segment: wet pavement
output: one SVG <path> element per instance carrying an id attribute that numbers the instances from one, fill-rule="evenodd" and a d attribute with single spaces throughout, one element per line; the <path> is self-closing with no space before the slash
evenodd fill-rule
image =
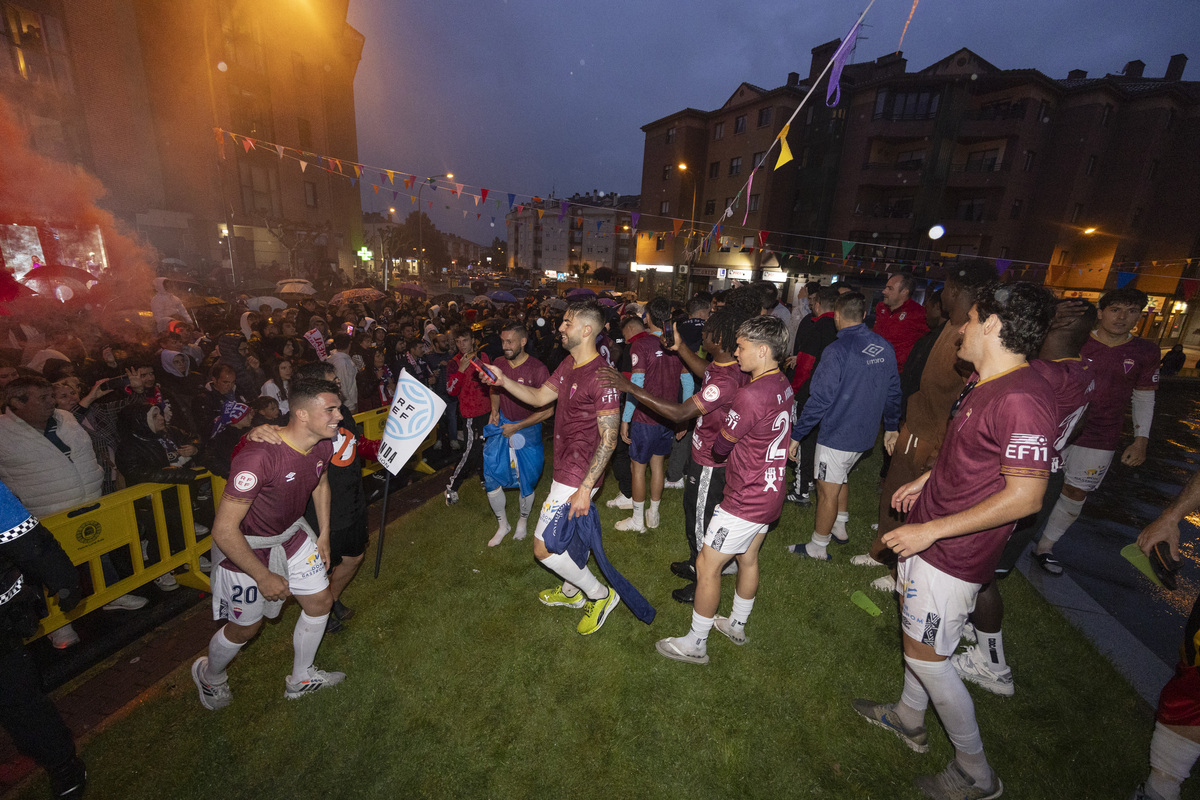
<path id="1" fill-rule="evenodd" d="M 1200 514 L 1192 514 L 1181 527 L 1181 567 L 1178 590 L 1170 591 L 1153 584 L 1120 555 L 1121 548 L 1136 540 L 1138 533 L 1170 503 L 1200 465 L 1200 379 L 1169 379 L 1159 388 L 1147 461 L 1135 469 L 1119 464 L 1120 450 L 1103 485 L 1089 497 L 1079 520 L 1054 549 L 1067 572 L 1063 579 L 1047 578 L 1037 567 L 1026 571 L 1035 585 L 1076 624 L 1088 631 L 1101 650 L 1107 652 L 1145 698 L 1153 702 L 1177 660 L 1183 629 L 1200 587 Z"/>

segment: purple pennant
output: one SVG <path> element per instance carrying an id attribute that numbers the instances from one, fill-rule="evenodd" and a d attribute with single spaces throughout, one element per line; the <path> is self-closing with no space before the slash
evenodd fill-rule
<path id="1" fill-rule="evenodd" d="M 640 212 L 632 212 L 631 217 L 632 227 L 636 229 L 638 225 L 638 222 L 640 218 Z"/>
<path id="2" fill-rule="evenodd" d="M 996 265 L 999 275 L 1003 275 L 1010 268 L 1012 261 L 1008 259 L 996 259 Z"/>
<path id="3" fill-rule="evenodd" d="M 567 201 L 562 201 L 558 217 L 558 221 L 563 221 L 568 212 L 569 205 Z"/>
<path id="4" fill-rule="evenodd" d="M 840 100 L 840 79 L 844 65 L 850 53 L 854 48 L 860 23 L 856 22 L 835 55 L 829 79 L 827 91 L 827 107 L 835 107 Z"/>

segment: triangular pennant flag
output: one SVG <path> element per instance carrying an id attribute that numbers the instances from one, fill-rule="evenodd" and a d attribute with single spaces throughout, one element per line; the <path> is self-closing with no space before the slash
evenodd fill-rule
<path id="1" fill-rule="evenodd" d="M 430 178 L 428 181 L 428 185 L 430 185 L 432 191 L 436 191 L 437 187 L 436 182 L 434 178 Z"/>
<path id="2" fill-rule="evenodd" d="M 763 230 L 759 230 L 758 236 L 759 244 L 760 248 L 765 247 L 766 241 L 770 231 Z"/>
<path id="3" fill-rule="evenodd" d="M 461 195 L 462 191 L 464 185 L 460 183 L 456 183 L 454 186 L 454 190 L 452 191 L 452 195 Z"/>
<path id="4" fill-rule="evenodd" d="M 387 178 L 385 173 L 380 171 L 379 176 L 379 183 L 382 184 L 386 182 Z"/>
<path id="5" fill-rule="evenodd" d="M 428 210 L 432 211 L 432 201 L 427 201 Z"/>
<path id="6" fill-rule="evenodd" d="M 253 140 L 248 137 L 244 137 L 242 142 L 245 150 L 247 153 L 254 148 L 254 144 Z"/>
<path id="7" fill-rule="evenodd" d="M 507 196 L 509 209 L 511 210 L 513 207 L 515 199 L 515 194 L 510 192 Z"/>
<path id="8" fill-rule="evenodd" d="M 463 217 L 464 219 L 467 217 L 468 211 L 464 209 L 462 213 L 463 213 Z"/>
<path id="9" fill-rule="evenodd" d="M 336 167 L 339 173 L 343 173 L 341 161 L 337 159 L 332 159 L 332 160 Z"/>
<path id="10" fill-rule="evenodd" d="M 523 213 L 524 205 L 525 204 L 518 204 L 517 207 L 518 214 L 519 214 Z"/>
<path id="11" fill-rule="evenodd" d="M 475 206 L 479 206 L 481 198 L 477 195 L 474 196 L 474 202 Z"/>
<path id="12" fill-rule="evenodd" d="M 640 217 L 640 212 L 633 212 L 631 215 L 631 225 L 635 230 L 637 228 Z"/>
<path id="13" fill-rule="evenodd" d="M 673 222 L 673 232 L 676 236 L 680 232 L 683 222 L 683 221 L 679 219 L 675 219 Z"/>
<path id="14" fill-rule="evenodd" d="M 842 241 L 842 256 L 844 260 L 853 248 L 854 247 L 854 243 L 850 241 Z"/>
<path id="15" fill-rule="evenodd" d="M 477 220 L 481 219 L 481 213 L 478 213 L 476 214 Z"/>
<path id="16" fill-rule="evenodd" d="M 284 147 L 281 145 L 276 145 L 275 147 L 279 158 L 282 159 L 284 154 Z"/>
<path id="17" fill-rule="evenodd" d="M 996 259 L 996 265 L 999 275 L 1004 275 L 1008 270 L 1011 267 L 1012 261 L 1008 259 Z"/>
<path id="18" fill-rule="evenodd" d="M 558 216 L 558 221 L 563 221 L 565 217 L 568 212 L 569 204 L 565 201 L 561 201 L 560 212 Z"/>
<path id="19" fill-rule="evenodd" d="M 393 190 L 392 192 L 393 198 L 393 202 L 395 202 L 398 198 L 398 191 Z"/>
<path id="20" fill-rule="evenodd" d="M 481 188 L 480 200 L 486 203 L 487 196 L 489 190 L 485 188 Z"/>
<path id="21" fill-rule="evenodd" d="M 1123 288 L 1133 281 L 1136 277 L 1136 273 L 1130 272 L 1118 272 L 1117 283 L 1117 288 Z"/>
<path id="22" fill-rule="evenodd" d="M 748 180 L 746 191 L 747 197 L 749 197 L 751 192 L 754 175 L 755 170 L 752 170 Z M 748 202 L 744 213 L 743 226 L 745 226 L 748 219 L 749 207 L 749 202 Z"/>
<path id="23" fill-rule="evenodd" d="M 543 217 L 544 213 L 544 209 L 538 207 L 537 212 L 539 220 Z"/>
<path id="24" fill-rule="evenodd" d="M 299 160 L 299 163 L 302 173 L 304 173 L 309 163 L 303 160 Z"/>
<path id="25" fill-rule="evenodd" d="M 356 186 L 357 184 L 357 178 L 350 178 L 352 188 Z"/>
<path id="26" fill-rule="evenodd" d="M 827 88 L 827 107 L 835 107 L 840 99 L 840 80 L 845 63 L 850 53 L 855 48 L 860 22 L 856 22 L 835 54 Z"/>
<path id="27" fill-rule="evenodd" d="M 781 152 L 774 168 L 776 170 L 793 160 L 793 157 L 787 142 L 787 137 L 791 123 L 784 125 L 777 138 L 780 143 Z"/>
<path id="28" fill-rule="evenodd" d="M 493 226 L 494 227 L 496 219 L 495 215 L 494 217 L 493 215 L 491 218 L 491 226 Z"/>
<path id="29" fill-rule="evenodd" d="M 361 166 L 355 163 L 353 166 L 355 173 L 356 178 L 361 178 L 362 170 Z"/>
<path id="30" fill-rule="evenodd" d="M 378 193 L 380 189 L 380 186 L 376 184 L 372 184 L 372 188 L 373 188 L 375 194 L 379 194 Z"/>
<path id="31" fill-rule="evenodd" d="M 410 195 L 410 201 L 414 204 L 415 204 L 417 199 L 415 195 Z"/>
<path id="32" fill-rule="evenodd" d="M 599 233 L 603 224 L 603 221 L 597 221 L 596 223 L 597 233 Z"/>
<path id="33" fill-rule="evenodd" d="M 412 176 L 404 178 L 403 182 L 406 189 L 410 189 L 412 184 Z"/>

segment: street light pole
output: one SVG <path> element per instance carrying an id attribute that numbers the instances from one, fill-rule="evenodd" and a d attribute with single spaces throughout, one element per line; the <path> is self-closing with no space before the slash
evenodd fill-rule
<path id="1" fill-rule="evenodd" d="M 418 188 L 417 204 L 418 216 L 418 279 L 423 276 L 424 259 L 423 236 L 423 229 L 421 203 L 421 195 L 424 185 L 428 184 L 432 184 L 439 178 L 444 178 L 453 179 L 453 172 L 430 177 L 421 182 Z"/>
<path id="2" fill-rule="evenodd" d="M 687 237 L 685 239 L 685 253 L 686 255 L 687 244 L 690 240 L 691 235 L 695 232 L 695 211 L 697 192 L 697 185 L 696 174 L 693 170 L 690 174 L 693 185 L 691 212 L 689 220 L 689 229 Z M 677 165 L 677 169 L 689 176 L 687 164 L 682 162 Z"/>

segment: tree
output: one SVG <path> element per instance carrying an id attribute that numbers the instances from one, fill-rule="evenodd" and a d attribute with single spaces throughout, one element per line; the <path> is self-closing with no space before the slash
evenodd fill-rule
<path id="1" fill-rule="evenodd" d="M 424 212 L 413 210 L 406 218 L 402 226 L 405 238 L 410 242 L 410 251 L 402 257 L 420 258 L 419 248 L 424 247 L 424 265 L 428 273 L 436 274 L 450 265 L 449 253 L 441 233 Z"/>
<path id="2" fill-rule="evenodd" d="M 593 274 L 594 279 L 598 282 L 604 285 L 612 284 L 615 278 L 615 273 L 613 269 L 607 266 L 603 266 L 596 269 Z"/>
<path id="3" fill-rule="evenodd" d="M 581 287 L 586 280 L 587 275 L 591 270 L 592 268 L 590 263 L 585 261 L 580 263 L 577 269 L 580 278 L 579 284 Z"/>

